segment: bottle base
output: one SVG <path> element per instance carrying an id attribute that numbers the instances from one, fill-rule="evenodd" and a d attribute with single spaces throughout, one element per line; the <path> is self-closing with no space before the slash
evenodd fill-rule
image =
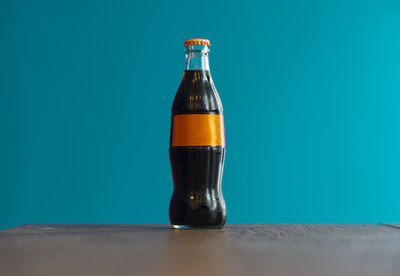
<path id="1" fill-rule="evenodd" d="M 223 225 L 174 225 L 173 223 L 172 227 L 175 229 L 222 229 L 223 227 Z"/>

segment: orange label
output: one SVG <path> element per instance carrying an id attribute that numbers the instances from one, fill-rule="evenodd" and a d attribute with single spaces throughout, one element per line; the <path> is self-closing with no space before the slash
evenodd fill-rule
<path id="1" fill-rule="evenodd" d="M 197 114 L 187 114 L 183 115 L 173 115 L 173 121 L 171 146 L 225 146 L 225 136 L 223 115 Z"/>

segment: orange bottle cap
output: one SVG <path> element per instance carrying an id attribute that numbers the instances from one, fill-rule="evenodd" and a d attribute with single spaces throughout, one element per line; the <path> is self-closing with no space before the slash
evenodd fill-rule
<path id="1" fill-rule="evenodd" d="M 210 46 L 210 41 L 206 39 L 202 39 L 196 38 L 198 39 L 189 39 L 185 41 L 184 45 L 185 47 L 191 45 L 205 45 Z"/>

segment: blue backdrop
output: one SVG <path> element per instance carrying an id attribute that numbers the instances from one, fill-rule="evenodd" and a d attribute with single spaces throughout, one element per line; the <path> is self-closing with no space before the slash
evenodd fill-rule
<path id="1" fill-rule="evenodd" d="M 161 1 L 42 1 L 2 0 L 0 7 L 0 229 L 27 223 L 168 223 L 168 208 L 172 187 L 168 155 L 171 104 L 181 79 L 184 67 L 183 41 L 189 37 L 205 37 L 211 40 L 210 67 L 224 106 L 227 148 L 223 187 L 228 209 L 228 223 L 371 223 L 400 221 L 400 5 L 398 1 Z"/>

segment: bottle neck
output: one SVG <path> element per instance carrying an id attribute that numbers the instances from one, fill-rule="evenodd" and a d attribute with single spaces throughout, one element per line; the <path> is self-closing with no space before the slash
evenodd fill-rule
<path id="1" fill-rule="evenodd" d="M 202 70 L 209 71 L 209 58 L 208 60 L 209 47 L 206 45 L 191 45 L 187 46 L 185 51 L 186 57 L 186 65 L 185 69 L 186 71 L 197 70 Z"/>

